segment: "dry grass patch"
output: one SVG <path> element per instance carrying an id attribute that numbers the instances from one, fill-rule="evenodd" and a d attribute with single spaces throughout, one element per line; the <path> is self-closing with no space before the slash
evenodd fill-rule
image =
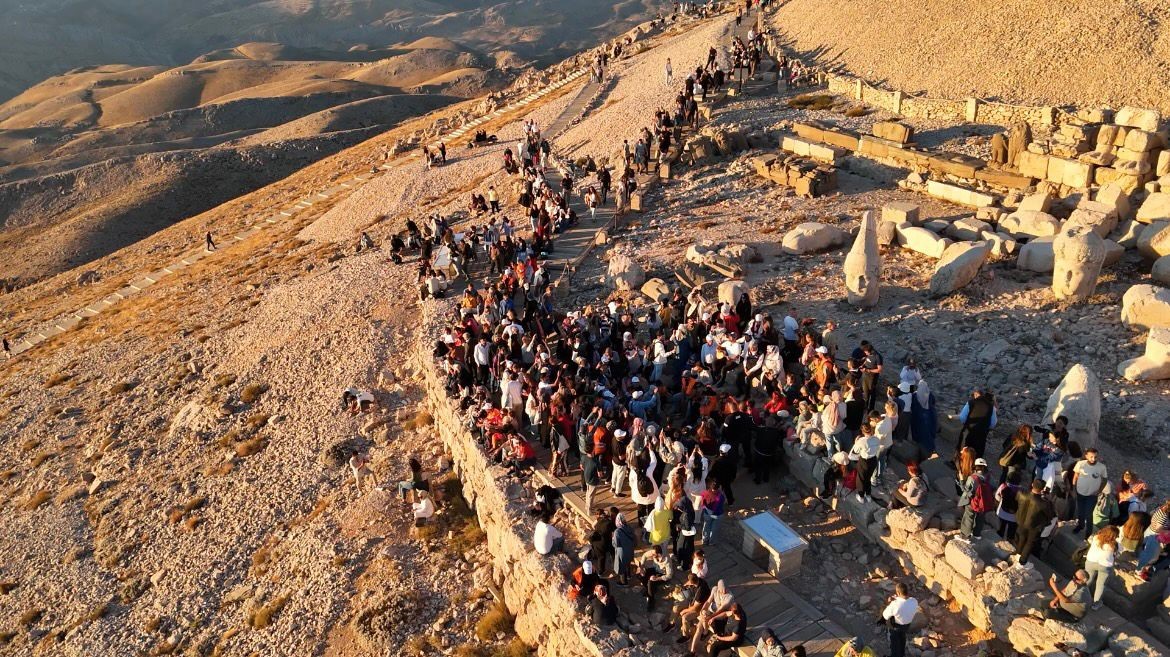
<path id="1" fill-rule="evenodd" d="M 257 436 L 245 441 L 236 444 L 234 447 L 235 452 L 238 457 L 245 458 L 255 454 L 263 450 L 268 445 L 268 441 L 262 437 Z"/>
<path id="2" fill-rule="evenodd" d="M 223 374 L 215 377 L 214 382 L 214 387 L 219 388 L 225 387 L 234 384 L 237 379 L 236 375 L 228 374 Z"/>
<path id="3" fill-rule="evenodd" d="M 787 105 L 791 108 L 795 109 L 818 110 L 824 110 L 831 109 L 835 103 L 833 96 L 824 94 L 804 94 L 791 98 L 787 101 Z"/>
<path id="4" fill-rule="evenodd" d="M 50 376 L 45 382 L 44 386 L 46 389 L 54 387 L 70 380 L 74 376 L 69 373 L 58 373 Z"/>
<path id="5" fill-rule="evenodd" d="M 403 428 L 407 430 L 413 430 L 432 425 L 434 422 L 433 416 L 426 410 L 424 409 L 417 412 L 403 424 Z"/>
<path id="6" fill-rule="evenodd" d="M 477 622 L 475 628 L 475 635 L 482 641 L 495 641 L 497 636 L 511 632 L 514 625 L 514 619 L 503 604 L 497 603 L 486 612 Z"/>
<path id="7" fill-rule="evenodd" d="M 59 506 L 63 505 L 76 499 L 83 497 L 87 494 L 88 488 L 85 484 L 78 484 L 62 491 L 55 497 L 54 502 Z"/>
<path id="8" fill-rule="evenodd" d="M 217 477 L 224 476 L 231 473 L 234 469 L 235 465 L 234 461 L 227 460 L 207 465 L 203 468 L 202 473 L 205 477 Z"/>
<path id="9" fill-rule="evenodd" d="M 531 648 L 525 644 L 522 640 L 517 637 L 513 637 L 508 643 L 494 647 L 491 652 L 492 657 L 530 657 L 532 653 Z"/>
<path id="10" fill-rule="evenodd" d="M 22 443 L 21 448 L 22 452 L 26 453 L 35 450 L 40 444 L 39 440 L 33 439 L 27 439 Z"/>
<path id="11" fill-rule="evenodd" d="M 45 609 L 41 608 L 34 608 L 27 610 L 19 617 L 18 624 L 22 627 L 28 628 L 40 620 L 44 616 Z"/>
<path id="12" fill-rule="evenodd" d="M 57 456 L 58 454 L 52 451 L 42 451 L 35 455 L 31 463 L 32 468 L 36 468 L 38 467 L 47 461 Z"/>
<path id="13" fill-rule="evenodd" d="M 242 631 L 241 628 L 230 628 L 224 632 L 212 650 L 212 657 L 220 657 L 226 653 L 226 644 L 233 638 Z"/>
<path id="14" fill-rule="evenodd" d="M 868 115 L 872 111 L 867 108 L 859 106 L 848 107 L 843 113 L 847 117 L 855 118 Z"/>
<path id="15" fill-rule="evenodd" d="M 250 614 L 248 618 L 248 625 L 252 628 L 257 630 L 266 628 L 270 625 L 275 617 L 287 603 L 289 595 L 281 595 L 266 604 L 259 607 Z"/>
<path id="16" fill-rule="evenodd" d="M 267 385 L 259 383 L 250 383 L 243 388 L 240 394 L 240 400 L 246 403 L 251 404 L 256 401 L 269 389 Z"/>
<path id="17" fill-rule="evenodd" d="M 29 497 L 24 506 L 25 510 L 35 510 L 52 499 L 52 493 L 47 490 L 40 490 Z"/>
<path id="18" fill-rule="evenodd" d="M 246 421 L 247 426 L 253 429 L 257 429 L 265 425 L 271 417 L 271 415 L 266 413 L 258 413 L 249 417 Z"/>
<path id="19" fill-rule="evenodd" d="M 116 395 L 123 394 L 133 389 L 137 384 L 136 382 L 128 381 L 123 381 L 112 386 L 109 393 Z"/>
<path id="20" fill-rule="evenodd" d="M 0 595 L 5 595 L 18 587 L 18 583 L 14 581 L 0 581 Z"/>

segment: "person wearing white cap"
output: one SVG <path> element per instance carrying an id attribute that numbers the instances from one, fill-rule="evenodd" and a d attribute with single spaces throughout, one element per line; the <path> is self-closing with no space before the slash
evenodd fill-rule
<path id="1" fill-rule="evenodd" d="M 963 484 L 959 504 L 964 509 L 960 525 L 960 533 L 966 539 L 979 538 L 985 521 L 984 514 L 991 510 L 994 501 L 992 489 L 987 479 L 988 463 L 984 458 L 977 458 L 974 463 L 974 468 Z"/>
<path id="2" fill-rule="evenodd" d="M 612 494 L 616 497 L 621 497 L 625 494 L 622 491 L 623 482 L 629 478 L 629 468 L 627 462 L 628 433 L 622 429 L 616 429 L 613 433 L 613 446 L 611 451 L 612 463 L 610 486 Z"/>

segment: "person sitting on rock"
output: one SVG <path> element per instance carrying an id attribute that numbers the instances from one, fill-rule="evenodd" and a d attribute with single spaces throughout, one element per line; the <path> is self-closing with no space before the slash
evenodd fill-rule
<path id="1" fill-rule="evenodd" d="M 873 649 L 865 645 L 864 641 L 859 637 L 855 636 L 847 642 L 836 652 L 834 657 L 877 657 Z"/>
<path id="2" fill-rule="evenodd" d="M 1092 599 L 1092 595 L 1088 585 L 1089 575 L 1084 569 L 1080 569 L 1075 572 L 1074 577 L 1063 589 L 1058 587 L 1055 573 L 1047 581 L 1054 596 L 1045 611 L 1046 618 L 1068 623 L 1077 623 L 1085 616 Z"/>
<path id="3" fill-rule="evenodd" d="M 412 505 L 412 512 L 414 519 L 414 526 L 419 527 L 424 526 L 427 522 L 435 513 L 435 506 L 429 494 L 426 490 L 415 490 L 416 501 Z"/>
<path id="4" fill-rule="evenodd" d="M 534 530 L 534 536 L 533 540 L 536 551 L 542 555 L 546 555 L 563 550 L 564 545 L 564 534 L 551 524 L 552 520 L 553 514 L 546 512 L 537 523 Z"/>
<path id="5" fill-rule="evenodd" d="M 907 506 L 916 508 L 920 507 L 925 503 L 929 489 L 929 485 L 926 475 L 922 472 L 917 462 L 910 461 L 907 465 L 907 478 L 900 481 L 891 499 L 890 508 L 895 509 Z"/>

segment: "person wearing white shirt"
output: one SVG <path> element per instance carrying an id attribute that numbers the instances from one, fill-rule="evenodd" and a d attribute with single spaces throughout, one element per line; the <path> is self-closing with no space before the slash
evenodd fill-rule
<path id="1" fill-rule="evenodd" d="M 412 505 L 412 511 L 416 526 L 422 526 L 430 518 L 434 515 L 435 509 L 433 502 L 426 490 L 416 490 L 415 493 L 417 500 Z"/>
<path id="2" fill-rule="evenodd" d="M 562 548 L 564 543 L 564 536 L 558 529 L 551 524 L 551 514 L 545 514 L 535 526 L 534 535 L 534 547 L 539 554 L 547 555 Z"/>
<path id="3" fill-rule="evenodd" d="M 882 615 L 887 623 L 890 646 L 890 657 L 904 657 L 906 638 L 909 626 L 918 612 L 920 603 L 914 598 L 909 596 L 907 586 L 900 582 L 895 587 L 895 593 L 894 597 L 884 610 Z"/>
<path id="4" fill-rule="evenodd" d="M 902 369 L 899 376 L 900 382 L 908 383 L 912 386 L 916 386 L 923 378 L 923 377 L 915 361 L 912 357 Z"/>
<path id="5" fill-rule="evenodd" d="M 1115 526 L 1107 525 L 1088 540 L 1089 545 L 1085 561 L 1085 569 L 1089 577 L 1085 586 L 1093 592 L 1093 599 L 1092 610 L 1100 609 L 1102 597 L 1108 581 L 1113 573 L 1118 544 L 1119 529 Z"/>

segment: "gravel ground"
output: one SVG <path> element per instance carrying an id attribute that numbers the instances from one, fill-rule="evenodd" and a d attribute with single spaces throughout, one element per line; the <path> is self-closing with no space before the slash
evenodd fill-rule
<path id="1" fill-rule="evenodd" d="M 855 0 L 847 3 L 824 0 L 789 0 L 772 15 L 771 23 L 805 58 L 827 67 L 840 67 L 871 81 L 882 81 L 891 88 L 949 98 L 983 97 L 1023 103 L 1091 106 L 1132 104 L 1170 112 L 1170 41 L 1170 5 L 1154 0 L 1107 2 L 1072 0 L 1063 3 L 948 0 Z"/>

